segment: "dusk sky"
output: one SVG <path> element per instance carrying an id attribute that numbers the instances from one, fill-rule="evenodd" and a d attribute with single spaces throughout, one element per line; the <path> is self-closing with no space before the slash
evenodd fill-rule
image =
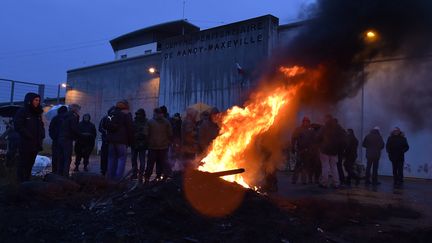
<path id="1" fill-rule="evenodd" d="M 183 11 L 183 0 L 160 0 L 156 1 L 144 0 L 2 0 L 0 6 L 1 11 L 0 18 L 0 78 L 4 78 L 30 82 L 50 84 L 58 84 L 66 80 L 66 70 L 114 60 L 114 55 L 108 40 L 132 31 L 160 23 L 181 19 Z M 299 11 L 311 0 L 274 0 L 270 1 L 256 0 L 220 0 L 216 1 L 186 0 L 185 18 L 202 29 L 230 23 L 268 14 L 272 14 L 280 19 L 280 23 L 289 23 L 299 19 Z"/>

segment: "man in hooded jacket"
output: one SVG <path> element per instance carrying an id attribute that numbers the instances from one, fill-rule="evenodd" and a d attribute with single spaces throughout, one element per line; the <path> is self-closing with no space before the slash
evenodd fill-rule
<path id="1" fill-rule="evenodd" d="M 63 121 L 67 112 L 68 111 L 66 106 L 62 106 L 57 110 L 57 114 L 51 121 L 49 127 L 49 135 L 52 140 L 52 173 L 57 173 L 58 171 L 58 163 L 60 162 L 61 154 L 60 146 L 59 141 L 59 136 L 62 124 Z"/>
<path id="2" fill-rule="evenodd" d="M 91 118 L 89 114 L 84 114 L 82 120 L 78 125 L 79 130 L 80 132 L 80 136 L 75 144 L 75 155 L 76 153 L 75 167 L 74 171 L 79 171 L 79 166 L 82 158 L 83 159 L 84 171 L 88 171 L 89 158 L 94 148 L 96 135 L 96 130 L 95 125 L 91 122 Z"/>
<path id="3" fill-rule="evenodd" d="M 403 170 L 405 158 L 405 153 L 409 150 L 409 146 L 407 140 L 404 135 L 398 127 L 395 127 L 391 134 L 388 138 L 386 146 L 386 150 L 388 153 L 389 159 L 392 163 L 393 171 L 394 184 L 396 187 L 403 185 Z"/>
<path id="4" fill-rule="evenodd" d="M 144 109 L 138 109 L 135 114 L 134 123 L 134 141 L 132 147 L 132 171 L 133 169 L 132 179 L 138 179 L 139 182 L 142 182 L 145 168 L 146 157 L 146 153 L 148 148 L 148 141 L 147 137 L 145 133 L 146 131 L 147 121 L 146 114 Z M 138 157 L 140 162 L 139 169 L 138 166 Z"/>
<path id="5" fill-rule="evenodd" d="M 58 165 L 58 174 L 67 177 L 69 176 L 70 164 L 71 164 L 73 147 L 73 142 L 77 140 L 80 136 L 80 132 L 78 127 L 79 121 L 79 112 L 81 108 L 78 104 L 71 104 L 69 107 L 69 111 L 66 113 L 65 118 L 62 123 L 62 124 L 59 136 L 60 147 L 62 152 L 61 155 L 61 161 Z"/>
<path id="6" fill-rule="evenodd" d="M 366 172 L 366 182 L 365 180 L 366 185 L 372 184 L 375 185 L 379 185 L 378 178 L 378 171 L 379 163 L 381 152 L 384 147 L 384 142 L 381 136 L 379 131 L 379 127 L 374 127 L 370 132 L 364 139 L 362 145 L 366 150 L 367 165 Z M 372 183 L 371 180 L 371 167 L 372 169 Z"/>
<path id="7" fill-rule="evenodd" d="M 42 150 L 42 144 L 45 134 L 44 126 L 41 115 L 43 111 L 41 104 L 41 97 L 35 93 L 27 93 L 24 100 L 24 107 L 19 109 L 15 115 L 14 120 L 15 128 L 20 137 L 19 148 L 19 152 L 20 158 L 17 169 L 17 177 L 20 182 L 29 180 L 31 175 L 31 171 L 35 161 L 38 152 Z"/>

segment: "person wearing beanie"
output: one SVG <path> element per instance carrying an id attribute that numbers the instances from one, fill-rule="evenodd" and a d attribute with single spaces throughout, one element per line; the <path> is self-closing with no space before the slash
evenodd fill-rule
<path id="1" fill-rule="evenodd" d="M 25 95 L 24 106 L 18 110 L 14 117 L 14 121 L 15 129 L 18 133 L 20 137 L 18 150 L 19 152 L 19 160 L 17 168 L 17 178 L 19 182 L 27 181 L 30 180 L 32 168 L 35 162 L 36 157 L 39 151 L 42 151 L 42 143 L 45 136 L 44 124 L 42 120 L 42 116 L 43 110 L 41 104 L 41 98 L 38 94 L 29 92 Z"/>
<path id="2" fill-rule="evenodd" d="M 111 180 L 118 181 L 122 178 L 124 174 L 127 157 L 127 148 L 131 146 L 133 141 L 133 125 L 132 116 L 129 110 L 129 104 L 126 100 L 122 100 L 117 102 L 114 110 L 109 114 L 106 122 L 108 149 L 108 161 L 107 178 Z"/>
<path id="3" fill-rule="evenodd" d="M 397 187 L 401 186 L 403 183 L 403 171 L 405 159 L 405 153 L 409 150 L 409 146 L 407 140 L 403 134 L 399 127 L 395 127 L 391 134 L 388 138 L 386 145 L 386 150 L 388 154 L 389 159 L 392 163 L 393 171 L 394 186 Z"/>
<path id="4" fill-rule="evenodd" d="M 75 144 L 75 156 L 76 154 L 75 163 L 75 167 L 74 171 L 78 173 L 81 160 L 83 158 L 84 171 L 88 171 L 89 158 L 94 148 L 96 136 L 96 130 L 95 125 L 91 122 L 91 118 L 90 114 L 84 114 L 82 120 L 78 125 L 79 130 L 80 132 L 80 136 Z"/>
<path id="5" fill-rule="evenodd" d="M 62 124 L 65 118 L 65 116 L 68 110 L 66 106 L 62 106 L 57 110 L 57 114 L 51 121 L 49 127 L 49 135 L 52 140 L 52 173 L 57 173 L 58 169 L 58 163 L 60 162 L 61 154 L 60 146 L 59 141 L 59 137 Z"/>
<path id="6" fill-rule="evenodd" d="M 153 173 L 154 166 L 156 163 L 156 181 L 164 180 L 171 175 L 171 168 L 168 162 L 168 149 L 172 142 L 173 132 L 170 122 L 164 117 L 164 113 L 159 107 L 154 110 L 154 118 L 149 120 L 144 133 L 148 136 L 148 159 L 144 177 L 146 183 L 148 183 L 150 178 Z"/>
<path id="7" fill-rule="evenodd" d="M 67 177 L 69 176 L 70 165 L 72 160 L 73 144 L 80 136 L 80 132 L 78 127 L 79 121 L 79 113 L 81 109 L 80 105 L 74 104 L 69 105 L 69 111 L 65 115 L 65 117 L 62 123 L 61 128 L 59 135 L 59 139 L 61 154 L 61 160 L 58 165 L 58 170 L 57 174 Z"/>

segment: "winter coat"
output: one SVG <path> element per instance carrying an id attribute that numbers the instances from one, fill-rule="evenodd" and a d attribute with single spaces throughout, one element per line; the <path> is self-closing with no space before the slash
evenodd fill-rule
<path id="1" fill-rule="evenodd" d="M 41 115 L 43 112 L 41 105 L 35 108 L 32 106 L 32 102 L 36 97 L 40 98 L 40 96 L 34 93 L 27 93 L 25 97 L 24 103 L 24 107 L 20 108 L 15 115 L 14 119 L 14 123 L 15 129 L 18 133 L 20 137 L 20 142 L 19 147 L 21 151 L 26 152 L 26 151 L 33 152 L 42 150 L 42 143 L 45 136 L 45 131 L 44 126 Z"/>
<path id="2" fill-rule="evenodd" d="M 366 158 L 375 160 L 379 160 L 381 155 L 381 151 L 384 147 L 384 142 L 379 132 L 379 131 L 374 129 L 367 135 L 363 141 L 362 147 L 366 148 Z"/>
<path id="3" fill-rule="evenodd" d="M 72 140 L 76 140 L 80 137 L 80 132 L 78 127 L 79 121 L 79 115 L 72 111 L 68 111 L 65 115 L 64 119 L 62 123 L 59 135 L 60 140 L 61 139 Z"/>
<path id="4" fill-rule="evenodd" d="M 63 121 L 64 121 L 65 117 L 66 114 L 64 112 L 63 114 L 59 114 L 54 117 L 51 121 L 49 127 L 49 135 L 52 140 L 55 141 L 59 139 L 61 129 Z"/>
<path id="5" fill-rule="evenodd" d="M 75 152 L 83 154 L 90 153 L 92 152 L 95 144 L 96 134 L 96 129 L 94 124 L 89 121 L 84 121 L 83 119 L 78 125 L 79 130 L 80 132 L 80 136 L 77 141 L 75 145 Z"/>
<path id="6" fill-rule="evenodd" d="M 388 138 L 386 146 L 386 150 L 389 156 L 390 161 L 401 161 L 403 162 L 405 160 L 404 155 L 409 149 L 409 146 L 406 138 L 401 135 L 392 135 Z"/>
<path id="7" fill-rule="evenodd" d="M 359 141 L 358 140 L 355 136 L 354 134 L 348 134 L 347 137 L 347 144 L 345 152 L 345 157 L 348 158 L 355 158 L 357 157 L 357 153 Z"/>
<path id="8" fill-rule="evenodd" d="M 220 130 L 219 126 L 215 123 L 208 119 L 203 121 L 198 130 L 198 142 L 200 146 L 201 150 L 205 150 L 212 142 L 218 135 Z"/>
<path id="9" fill-rule="evenodd" d="M 106 142 L 107 130 L 105 126 L 106 121 L 108 118 L 108 116 L 104 116 L 100 121 L 99 123 L 98 130 L 101 134 L 101 138 L 103 142 Z"/>
<path id="10" fill-rule="evenodd" d="M 310 127 L 301 126 L 297 128 L 296 128 L 292 136 L 291 143 L 293 147 L 293 150 L 297 152 L 306 151 L 310 149 L 314 142 L 315 136 L 313 129 Z"/>
<path id="11" fill-rule="evenodd" d="M 341 150 L 346 147 L 346 136 L 345 132 L 337 123 L 333 122 L 328 122 L 322 127 L 321 128 L 318 134 L 318 138 L 317 138 L 320 145 L 320 152 L 327 155 L 334 156 L 338 155 Z"/>
<path id="12" fill-rule="evenodd" d="M 115 118 L 119 123 L 118 129 L 114 131 L 107 131 L 107 142 L 113 144 L 122 144 L 130 146 L 132 145 L 133 141 L 134 134 L 132 116 L 130 112 L 126 113 L 121 110 L 117 108 L 110 113 L 110 116 L 114 116 Z"/>
<path id="13" fill-rule="evenodd" d="M 181 137 L 182 141 L 181 144 L 181 148 L 184 153 L 194 153 L 198 152 L 197 130 L 196 124 L 192 121 L 187 119 L 182 122 L 181 133 Z"/>
<path id="14" fill-rule="evenodd" d="M 155 150 L 168 149 L 168 148 L 171 143 L 173 136 L 173 131 L 170 123 L 166 118 L 156 119 L 155 118 L 149 120 L 146 127 L 145 128 L 145 135 L 147 135 L 148 139 L 148 145 L 149 149 Z"/>
<path id="15" fill-rule="evenodd" d="M 147 119 L 144 117 L 140 117 L 136 116 L 134 120 L 134 142 L 132 147 L 137 150 L 144 150 L 148 149 L 148 138 L 146 134 Z"/>

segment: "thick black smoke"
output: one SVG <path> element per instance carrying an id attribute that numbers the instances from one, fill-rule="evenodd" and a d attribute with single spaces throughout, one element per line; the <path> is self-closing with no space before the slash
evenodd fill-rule
<path id="1" fill-rule="evenodd" d="M 305 90 L 302 98 L 304 102 L 322 102 L 335 103 L 347 97 L 355 95 L 367 79 L 362 75 L 363 65 L 373 59 L 398 56 L 410 56 L 423 55 L 431 51 L 432 37 L 432 1 L 428 0 L 318 0 L 303 10 L 302 15 L 311 20 L 299 28 L 299 33 L 288 44 L 278 59 L 278 63 L 274 67 L 284 66 L 301 65 L 311 69 L 320 70 L 321 75 L 314 86 Z M 365 35 L 368 30 L 374 30 L 378 37 L 372 41 L 368 41 Z"/>

